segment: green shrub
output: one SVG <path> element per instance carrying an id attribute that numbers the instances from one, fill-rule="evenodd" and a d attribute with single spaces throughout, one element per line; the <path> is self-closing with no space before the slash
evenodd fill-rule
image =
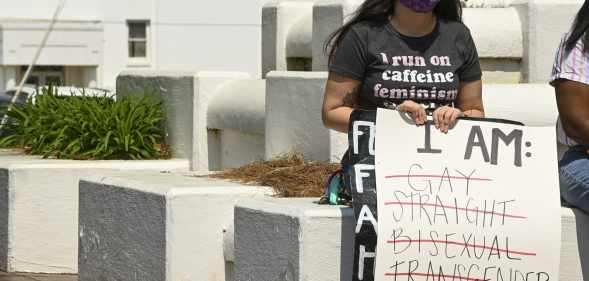
<path id="1" fill-rule="evenodd" d="M 124 97 L 115 101 L 108 97 L 73 96 L 61 97 L 55 95 L 51 87 L 42 89 L 43 94 L 36 97 L 35 104 L 30 99 L 24 106 L 14 107 L 8 114 L 10 122 L 3 130 L 3 135 L 0 139 L 0 146 L 7 147 L 19 147 L 32 154 L 41 155 L 47 158 L 74 159 L 150 159 L 165 158 L 169 157 L 167 147 L 164 142 L 165 131 L 163 126 L 165 117 L 161 102 L 148 93 L 141 97 L 135 96 Z"/>

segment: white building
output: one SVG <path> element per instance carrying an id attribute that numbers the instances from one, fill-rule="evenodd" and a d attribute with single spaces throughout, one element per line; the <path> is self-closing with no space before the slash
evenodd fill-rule
<path id="1" fill-rule="evenodd" d="M 265 0 L 218 0 L 214 1 L 196 0 L 68 0 L 57 24 L 29 80 L 37 84 L 58 83 L 66 85 L 114 88 L 116 76 L 124 69 L 136 68 L 160 70 L 213 70 L 244 71 L 256 76 L 260 75 L 261 8 Z M 58 0 L 0 0 L 0 91 L 15 86 L 20 81 L 36 50 L 58 4 Z"/>

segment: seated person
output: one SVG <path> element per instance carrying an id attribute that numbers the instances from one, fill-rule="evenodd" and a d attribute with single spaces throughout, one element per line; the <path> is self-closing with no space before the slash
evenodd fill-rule
<path id="1" fill-rule="evenodd" d="M 561 192 L 563 204 L 578 208 L 589 213 L 589 0 L 586 0 L 578 14 L 570 32 L 564 35 L 556 56 L 551 78 L 551 85 L 555 86 L 557 103 L 560 116 L 557 126 L 559 142 L 570 147 L 559 164 Z"/>

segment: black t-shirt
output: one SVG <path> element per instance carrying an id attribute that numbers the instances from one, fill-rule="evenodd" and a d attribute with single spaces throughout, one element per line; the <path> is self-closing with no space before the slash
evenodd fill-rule
<path id="1" fill-rule="evenodd" d="M 424 104 L 430 108 L 453 103 L 457 98 L 460 82 L 481 80 L 482 74 L 475 45 L 467 27 L 461 23 L 439 19 L 432 33 L 422 37 L 410 37 L 400 34 L 389 23 L 385 24 L 361 23 L 354 25 L 342 40 L 329 67 L 329 71 L 361 81 L 357 102 L 360 109 L 374 110 L 378 107 L 391 108 L 409 99 Z"/>

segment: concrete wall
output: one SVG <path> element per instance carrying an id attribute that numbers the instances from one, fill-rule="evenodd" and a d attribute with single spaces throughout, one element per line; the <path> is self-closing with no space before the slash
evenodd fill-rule
<path id="1" fill-rule="evenodd" d="M 516 83 L 525 82 L 542 83 L 547 81 L 558 43 L 563 33 L 568 31 L 573 18 L 580 6 L 582 0 L 534 0 L 526 1 L 494 0 L 484 0 L 474 1 L 467 1 L 464 11 L 464 22 L 470 29 L 478 49 L 484 75 L 483 80 L 488 83 Z M 262 62 L 262 71 L 264 75 L 272 70 L 297 70 L 287 64 L 291 59 L 300 56 L 312 62 L 312 70 L 324 72 L 327 68 L 327 60 L 323 49 L 325 41 L 334 30 L 345 22 L 347 18 L 357 7 L 361 1 L 319 0 L 314 3 L 312 8 L 309 4 L 284 2 L 267 4 L 262 12 L 264 36 L 262 38 L 263 53 Z M 310 48 L 312 57 L 306 56 Z"/>
<path id="2" fill-rule="evenodd" d="M 84 21 L 68 22 L 64 21 L 56 24 L 51 35 L 48 39 L 46 47 L 40 55 L 37 61 L 37 65 L 58 65 L 81 66 L 96 66 L 101 64 L 102 60 L 102 50 L 103 34 L 102 25 L 97 21 Z M 29 21 L 3 20 L 0 17 L 0 37 L 2 37 L 2 51 L 0 54 L 0 64 L 21 66 L 30 64 L 47 29 L 48 21 L 33 22 Z"/>
<path id="3" fill-rule="evenodd" d="M 266 144 L 266 158 L 270 159 L 278 155 L 290 152 L 301 152 L 307 159 L 318 160 L 339 161 L 347 148 L 347 135 L 331 130 L 325 129 L 321 120 L 321 109 L 327 73 L 323 72 L 277 72 L 267 74 L 266 115 L 266 128 L 265 132 Z"/>
<path id="4" fill-rule="evenodd" d="M 207 111 L 208 145 L 209 170 L 219 170 L 229 168 L 235 168 L 253 161 L 263 159 L 265 151 L 265 140 L 264 136 L 266 119 L 265 99 L 266 95 L 266 81 L 259 79 L 244 79 L 226 83 L 214 96 Z"/>
<path id="5" fill-rule="evenodd" d="M 292 151 L 301 152 L 310 159 L 338 161 L 347 147 L 346 135 L 325 129 L 321 121 L 321 107 L 326 76 L 326 72 L 272 72 L 267 75 L 266 117 L 268 121 L 266 127 L 266 158 L 270 158 L 281 153 Z M 485 106 L 486 116 L 490 118 L 499 118 L 520 121 L 527 125 L 555 125 L 558 114 L 554 97 L 554 89 L 546 84 L 484 84 L 483 91 L 483 102 Z"/>
<path id="6" fill-rule="evenodd" d="M 523 33 L 528 31 L 522 28 L 520 16 L 517 9 L 512 7 L 504 8 L 464 8 L 464 22 L 470 29 L 478 49 L 485 82 L 492 83 L 518 83 L 522 81 L 520 62 L 523 54 Z M 325 41 L 334 30 L 345 22 L 347 18 L 357 7 L 358 1 L 345 1 L 323 0 L 315 3 L 313 10 L 312 58 L 314 71 L 327 71 L 327 58 L 323 49 Z M 495 3 L 492 7 L 501 7 L 506 5 Z M 294 27 L 290 27 L 291 32 Z"/>
<path id="7" fill-rule="evenodd" d="M 524 80 L 532 83 L 537 83 L 548 82 L 557 48 L 564 33 L 569 31 L 571 24 L 583 1 L 579 0 L 529 0 L 526 2 L 516 2 L 514 4 L 521 16 L 524 33 L 524 47 L 525 52 L 523 58 L 523 76 Z"/>
<path id="8" fill-rule="evenodd" d="M 0 18 L 17 18 L 40 19 L 51 19 L 59 0 L 20 0 L 16 2 L 8 0 L 1 0 L 0 3 L 3 7 L 0 11 Z M 99 1 L 89 0 L 78 0 L 74 1 L 68 1 L 60 17 L 65 20 L 76 20 L 99 19 L 102 15 L 101 3 Z"/>
<path id="9" fill-rule="evenodd" d="M 78 186 L 78 177 L 96 174 L 104 175 L 126 171 L 151 171 L 157 174 L 161 171 L 188 170 L 188 160 L 136 161 L 70 161 L 34 159 L 27 157 L 1 156 L 0 164 L 0 210 L 4 210 L 0 218 L 0 240 L 5 241 L 0 248 L 0 270 L 15 272 L 77 273 L 77 264 Z"/>
<path id="10" fill-rule="evenodd" d="M 267 199 L 240 202 L 235 208 L 235 280 L 278 280 L 307 281 L 352 281 L 354 230 L 355 223 L 352 209 L 314 204 L 312 199 Z M 581 261 L 585 274 L 585 281 L 588 277 L 589 261 L 586 257 L 589 216 L 576 211 L 562 208 L 562 243 L 560 280 L 583 280 Z M 581 257 L 578 252 L 584 253 Z"/>
<path id="11" fill-rule="evenodd" d="M 105 45 L 104 66 L 102 73 L 104 86 L 113 86 L 116 75 L 124 69 L 178 70 L 197 71 L 201 70 L 214 71 L 234 71 L 245 72 L 256 78 L 260 77 L 261 67 L 261 44 L 262 7 L 267 0 L 238 1 L 230 0 L 212 1 L 200 0 L 196 1 L 186 0 L 152 0 L 148 1 L 138 0 L 102 0 L 102 14 L 104 22 Z M 127 59 L 127 33 L 126 22 L 130 19 L 151 20 L 150 34 L 153 44 L 149 45 L 152 55 L 147 63 L 134 64 Z M 301 3 L 312 0 L 295 0 Z"/>
<path id="12" fill-rule="evenodd" d="M 131 71 L 120 74 L 117 84 L 117 93 L 121 96 L 153 92 L 162 99 L 167 115 L 166 126 L 168 131 L 167 140 L 171 146 L 174 157 L 190 159 L 192 170 L 203 171 L 233 168 L 257 160 L 263 159 L 265 154 L 265 127 L 266 81 L 259 79 L 250 79 L 248 73 L 230 72 L 200 72 Z"/>
<path id="13" fill-rule="evenodd" d="M 327 72 L 281 72 L 277 71 L 269 73 L 266 80 L 249 79 L 247 74 L 239 73 L 210 72 L 188 73 L 144 72 L 125 73 L 120 76 L 118 91 L 123 95 L 144 89 L 154 89 L 163 99 L 168 115 L 168 140 L 175 156 L 191 159 L 192 170 L 216 170 L 235 167 L 262 158 L 269 159 L 281 154 L 295 151 L 303 153 L 308 159 L 339 161 L 347 147 L 346 135 L 325 129 L 321 120 L 321 107 Z M 483 96 L 487 117 L 516 120 L 529 125 L 554 125 L 558 115 L 552 87 L 546 84 L 484 84 Z"/>
<path id="14" fill-rule="evenodd" d="M 262 7 L 262 56 L 261 60 L 262 68 L 262 75 L 265 76 L 269 72 L 275 70 L 284 71 L 289 70 L 287 58 L 292 57 L 312 58 L 312 52 L 311 48 L 312 44 L 312 24 L 313 2 L 270 1 Z"/>
<path id="15" fill-rule="evenodd" d="M 176 70 L 195 71 L 200 70 L 223 71 L 242 71 L 259 78 L 261 70 L 261 58 L 262 14 L 261 9 L 266 0 L 241 1 L 225 0 L 218 1 L 162 0 L 107 0 L 101 1 L 77 0 L 67 2 L 61 17 L 61 21 L 97 21 L 103 28 L 100 36 L 94 36 L 101 42 L 91 45 L 99 49 L 98 86 L 114 89 L 117 75 L 125 69 L 142 70 Z M 40 26 L 47 26 L 59 0 L 30 0 L 18 1 L 0 0 L 3 8 L 0 12 L 0 19 L 15 19 L 26 22 L 36 22 L 41 20 Z M 147 20 L 151 22 L 148 32 L 148 59 L 139 61 L 128 58 L 128 33 L 127 20 Z M 56 54 L 52 56 L 56 64 L 66 64 L 70 48 L 64 48 L 57 45 L 45 51 L 55 50 Z M 310 0 L 299 0 L 299 2 L 310 2 Z"/>
<path id="16" fill-rule="evenodd" d="M 522 28 L 520 16 L 516 8 L 511 7 L 507 8 L 488 8 L 464 9 L 464 22 L 469 28 L 479 54 L 484 83 L 519 83 L 524 81 L 521 62 L 524 53 L 523 34 L 526 30 Z"/>
<path id="17" fill-rule="evenodd" d="M 270 194 L 269 188 L 246 186 L 231 183 L 183 175 L 162 175 L 152 174 L 145 176 L 128 174 L 120 177 L 89 177 L 80 182 L 80 215 L 79 236 L 80 242 L 79 265 L 79 281 L 102 280 L 127 280 L 158 281 L 195 280 L 221 281 L 232 280 L 226 278 L 225 261 L 223 251 L 223 234 L 233 222 L 233 206 L 238 200 L 260 197 Z"/>
<path id="18" fill-rule="evenodd" d="M 116 75 L 124 69 L 180 70 L 193 71 L 201 70 L 220 71 L 241 71 L 257 77 L 260 72 L 261 7 L 265 1 L 261 0 L 247 1 L 237 1 L 225 0 L 221 1 L 159 0 L 144 1 L 138 0 L 107 0 L 102 2 L 105 40 L 103 78 L 104 86 L 114 85 Z M 127 58 L 127 20 L 151 20 L 150 37 L 153 41 L 149 46 L 150 57 L 142 63 L 134 63 Z"/>
<path id="19" fill-rule="evenodd" d="M 343 22 L 345 16 L 352 12 L 360 1 L 320 0 L 271 1 L 262 12 L 262 7 L 267 1 L 242 2 L 227 0 L 213 2 L 205 1 L 174 0 L 170 1 L 111 0 L 101 1 L 68 1 L 60 19 L 67 22 L 98 22 L 101 27 L 100 35 L 91 38 L 102 38 L 102 44 L 88 40 L 90 52 L 86 56 L 98 59 L 97 86 L 114 89 L 117 75 L 126 69 L 242 71 L 256 77 L 271 70 L 288 70 L 288 57 L 312 59 L 314 70 L 326 70 L 322 46 L 327 35 Z M 531 0 L 529 6 L 506 0 L 467 1 L 469 7 L 492 7 L 497 9 L 465 9 L 465 21 L 470 26 L 475 36 L 485 36 L 494 39 L 488 42 L 498 42 L 496 34 L 501 34 L 502 44 L 479 44 L 480 49 L 491 49 L 498 46 L 514 50 L 511 41 L 517 41 L 520 36 L 512 36 L 510 32 L 523 26 L 524 46 L 531 48 L 523 60 L 524 74 L 520 77 L 515 73 L 520 69 L 510 60 L 489 65 L 483 59 L 483 69 L 492 73 L 486 76 L 487 81 L 512 83 L 518 80 L 537 82 L 545 80 L 558 39 L 566 29 L 582 0 L 567 0 L 567 4 L 559 0 Z M 18 19 L 27 22 L 46 20 L 38 26 L 46 26 L 58 1 L 25 0 L 7 3 L 0 13 L 0 18 Z M 142 61 L 130 60 L 128 56 L 128 35 L 127 20 L 147 20 L 151 22 L 149 30 L 148 58 Z M 52 48 L 55 54 L 45 56 L 54 64 L 68 64 L 69 50 L 62 48 Z M 519 17 L 512 17 L 512 8 L 517 7 Z M 84 32 L 77 37 L 84 37 L 94 33 Z M 308 8 L 315 2 L 314 12 Z M 24 52 L 23 59 L 31 53 Z M 16 32 L 16 38 L 23 32 Z M 481 58 L 486 58 L 484 50 Z M 551 18 L 549 22 L 542 19 Z"/>
<path id="20" fill-rule="evenodd" d="M 265 138 L 263 133 L 254 132 L 250 133 L 242 131 L 229 129 L 208 129 L 209 170 L 214 171 L 240 167 L 251 162 L 264 159 L 265 151 Z"/>
<path id="21" fill-rule="evenodd" d="M 312 204 L 313 199 L 277 199 L 261 201 L 244 201 L 237 204 L 235 212 L 235 280 L 285 280 L 330 281 L 349 280 L 352 275 L 354 226 L 352 209 L 330 206 Z"/>
<path id="22" fill-rule="evenodd" d="M 486 117 L 508 119 L 518 121 L 528 125 L 538 126 L 542 125 L 555 126 L 558 115 L 554 93 L 554 88 L 547 84 L 483 84 L 483 103 L 485 107 Z"/>
<path id="23" fill-rule="evenodd" d="M 153 94 L 162 100 L 164 109 L 166 113 L 166 125 L 167 136 L 166 141 L 171 147 L 173 157 L 189 159 L 192 154 L 193 146 L 193 117 L 194 107 L 193 103 L 194 97 L 194 74 L 191 72 L 158 72 L 136 71 L 134 72 L 124 72 L 117 78 L 117 92 L 119 97 L 134 95 Z"/>

